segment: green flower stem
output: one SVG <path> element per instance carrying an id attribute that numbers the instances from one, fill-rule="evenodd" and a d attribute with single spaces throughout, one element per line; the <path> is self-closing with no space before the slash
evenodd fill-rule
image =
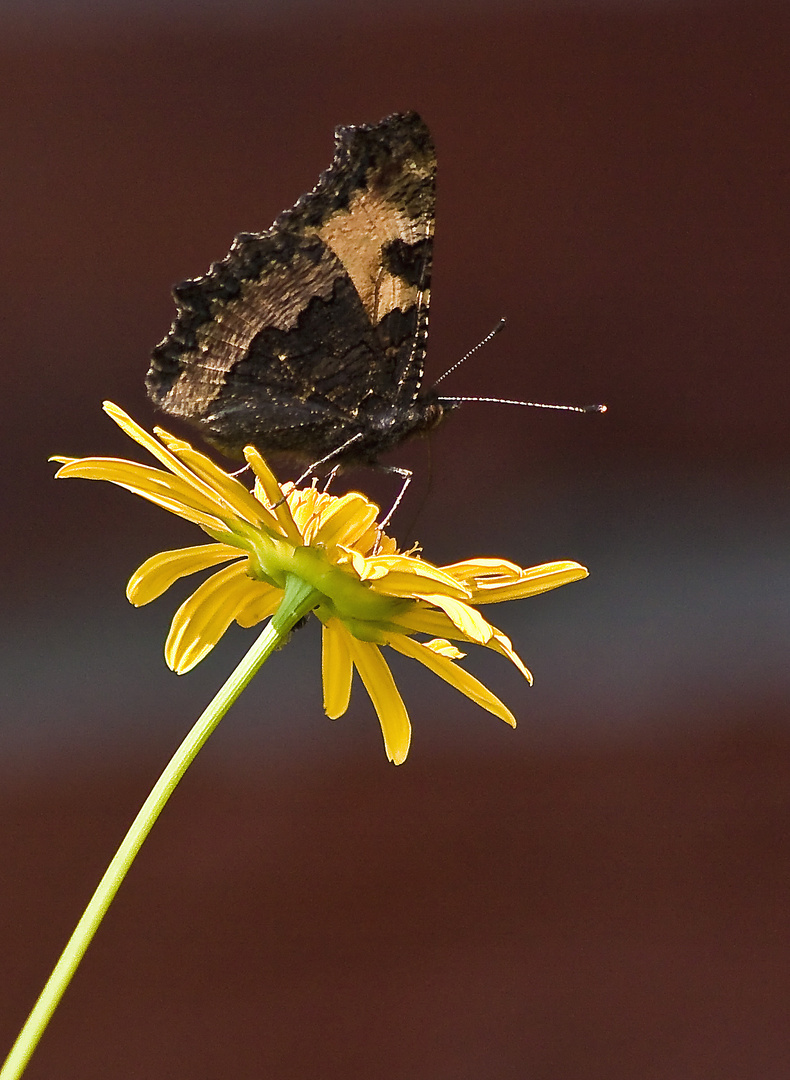
<path id="1" fill-rule="evenodd" d="M 319 596 L 309 584 L 294 576 L 288 576 L 281 605 L 237 667 L 203 713 L 171 759 L 145 801 L 103 876 L 0 1071 L 0 1080 L 16 1080 L 21 1076 L 47 1025 L 131 865 L 154 824 L 185 772 L 220 721 L 272 652 L 281 644 L 298 620 L 308 613 L 319 602 Z"/>

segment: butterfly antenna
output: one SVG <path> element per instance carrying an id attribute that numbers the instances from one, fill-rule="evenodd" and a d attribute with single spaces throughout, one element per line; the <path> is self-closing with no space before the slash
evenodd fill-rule
<path id="1" fill-rule="evenodd" d="M 442 403 L 482 402 L 495 403 L 564 411 L 571 411 L 579 413 L 604 413 L 608 411 L 606 404 L 599 404 L 580 406 L 561 404 L 551 404 L 490 397 L 454 396 L 443 396 L 438 399 Z"/>
<path id="2" fill-rule="evenodd" d="M 440 382 L 480 349 L 493 339 L 506 325 L 506 318 L 501 318 L 495 327 L 479 342 L 455 363 L 436 380 L 436 386 Z"/>
<path id="3" fill-rule="evenodd" d="M 603 404 L 581 406 L 541 403 L 490 397 L 456 396 L 439 396 L 440 403 L 486 402 L 565 411 L 571 411 L 581 413 L 607 413 L 607 406 Z M 436 385 L 485 345 L 506 326 L 506 318 L 501 318 L 495 327 L 476 345 L 437 379 Z"/>

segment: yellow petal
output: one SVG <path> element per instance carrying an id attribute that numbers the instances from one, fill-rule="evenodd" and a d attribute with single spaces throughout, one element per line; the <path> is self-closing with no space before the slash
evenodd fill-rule
<path id="1" fill-rule="evenodd" d="M 322 673 L 324 708 L 326 713 L 332 720 L 345 714 L 350 700 L 353 672 L 353 666 L 347 640 L 349 635 L 339 620 L 331 619 L 328 623 L 322 624 Z"/>
<path id="2" fill-rule="evenodd" d="M 299 544 L 303 543 L 301 534 L 295 522 L 283 491 L 261 454 L 254 446 L 248 446 L 243 449 L 245 457 L 263 491 L 272 513 L 279 523 L 285 536 L 294 543 Z"/>
<path id="3" fill-rule="evenodd" d="M 522 598 L 542 593 L 588 576 L 588 570 L 576 562 L 563 561 L 539 565 L 523 570 L 518 581 L 502 585 L 490 585 L 482 584 L 473 590 L 473 603 L 493 603 Z"/>
<path id="4" fill-rule="evenodd" d="M 426 649 L 430 649 L 438 655 L 446 657 L 449 659 L 455 660 L 464 658 L 466 654 L 462 652 L 445 639 L 438 638 L 423 643 Z"/>
<path id="5" fill-rule="evenodd" d="M 148 500 L 171 512 L 207 529 L 227 532 L 228 528 L 224 521 L 217 516 L 217 505 L 180 478 L 167 474 L 156 468 L 120 459 L 104 458 L 84 458 L 73 460 L 62 466 L 55 474 L 56 478 L 82 478 L 108 481 Z"/>
<path id="6" fill-rule="evenodd" d="M 390 617 L 389 621 L 413 633 L 423 633 L 438 637 L 453 639 L 459 636 L 457 627 L 445 613 L 429 607 L 416 604 L 403 612 Z"/>
<path id="7" fill-rule="evenodd" d="M 285 493 L 260 452 L 254 446 L 250 445 L 244 448 L 244 456 L 256 477 L 260 481 L 270 505 L 281 502 L 285 497 Z"/>
<path id="8" fill-rule="evenodd" d="M 375 550 L 376 554 L 380 555 L 397 554 L 397 543 L 395 539 L 381 532 L 377 525 L 373 525 L 355 544 L 356 549 L 363 553 L 369 553 Z"/>
<path id="9" fill-rule="evenodd" d="M 244 553 L 237 548 L 223 544 L 214 543 L 160 552 L 147 560 L 133 573 L 126 590 L 127 599 L 135 606 L 143 606 L 160 596 L 177 580 L 183 577 L 234 558 L 240 558 Z"/>
<path id="10" fill-rule="evenodd" d="M 471 595 L 471 591 L 461 584 L 446 576 L 440 576 L 441 572 L 434 573 L 435 568 L 429 566 L 425 572 L 402 572 L 397 570 L 387 573 L 382 577 L 376 577 L 377 567 L 372 567 L 372 572 L 367 574 L 363 580 L 369 580 L 374 591 L 387 595 L 409 597 L 426 593 L 447 595 L 467 600 Z"/>
<path id="11" fill-rule="evenodd" d="M 306 498 L 301 498 L 290 503 L 291 512 L 297 525 L 300 530 L 306 545 L 314 544 L 314 538 L 320 524 L 320 512 L 326 508 L 329 504 L 330 497 L 325 493 L 318 492 L 313 489 L 309 489 L 305 492 Z"/>
<path id="12" fill-rule="evenodd" d="M 368 565 L 368 560 L 360 551 L 343 546 L 341 550 L 349 557 L 353 567 L 357 574 L 360 580 L 371 581 L 385 577 L 387 572 L 385 567 L 371 568 Z"/>
<path id="13" fill-rule="evenodd" d="M 243 561 L 224 568 L 207 580 L 183 603 L 174 616 L 165 647 L 165 658 L 168 666 L 179 674 L 183 674 L 195 666 L 207 655 L 223 635 L 249 594 L 251 585 L 256 584 L 245 574 Z"/>
<path id="14" fill-rule="evenodd" d="M 293 483 L 287 482 L 281 485 L 290 511 L 297 526 L 301 533 L 307 525 L 329 502 L 331 498 L 328 494 L 317 490 L 314 482 L 306 488 L 297 489 Z"/>
<path id="15" fill-rule="evenodd" d="M 104 410 L 127 435 L 144 448 L 176 476 L 212 502 L 216 496 L 214 489 L 182 463 L 179 458 L 152 435 L 147 432 L 128 416 L 125 412 L 112 402 L 104 401 L 103 406 Z M 156 429 L 171 440 L 183 446 L 188 445 L 160 429 Z"/>
<path id="16" fill-rule="evenodd" d="M 502 719 L 512 727 L 516 726 L 515 718 L 502 701 L 470 674 L 451 660 L 413 639 L 394 634 L 386 634 L 385 639 L 391 647 L 405 655 L 416 659 L 483 708 Z"/>
<path id="17" fill-rule="evenodd" d="M 489 578 L 505 581 L 517 580 L 522 572 L 521 567 L 507 560 L 488 558 L 476 558 L 441 567 L 452 576 L 466 583 L 474 585 Z"/>
<path id="18" fill-rule="evenodd" d="M 488 648 L 501 654 L 509 659 L 518 669 L 531 686 L 533 682 L 533 676 L 523 663 L 518 655 L 515 651 L 509 638 L 501 632 L 497 631 L 487 644 Z"/>
<path id="19" fill-rule="evenodd" d="M 468 598 L 472 593 L 467 587 L 444 570 L 419 558 L 397 555 L 376 555 L 365 559 L 366 571 L 363 579 L 380 579 L 382 569 L 386 572 L 385 584 L 378 587 L 383 591 L 389 591 L 390 586 L 398 590 L 397 594 L 401 596 L 405 592 L 439 592 Z M 440 587 L 432 589 L 426 588 L 426 583 L 433 583 Z M 411 580 L 411 588 L 404 584 Z"/>
<path id="20" fill-rule="evenodd" d="M 165 444 L 194 474 L 207 482 L 216 495 L 227 507 L 230 512 L 253 525 L 263 525 L 267 528 L 279 532 L 279 524 L 273 514 L 249 492 L 239 480 L 224 471 L 205 455 L 195 450 L 186 442 L 177 439 L 157 427 L 156 432 Z"/>
<path id="21" fill-rule="evenodd" d="M 331 503 L 333 498 L 324 492 L 319 492 L 313 485 L 304 489 L 296 489 L 291 485 L 287 493 L 288 506 L 305 544 L 312 544 L 314 535 L 319 527 L 321 513 L 327 509 Z M 284 485 L 284 490 L 288 490 L 288 485 Z"/>
<path id="22" fill-rule="evenodd" d="M 378 714 L 388 758 L 396 764 L 402 764 L 408 753 L 411 735 L 411 727 L 406 710 L 389 668 L 376 644 L 359 641 L 349 634 L 347 641 L 352 659 Z"/>
<path id="23" fill-rule="evenodd" d="M 428 595 L 422 594 L 420 598 L 442 609 L 461 633 L 465 639 L 485 645 L 496 631 L 475 608 L 454 598 L 440 595 Z"/>
<path id="24" fill-rule="evenodd" d="M 234 618 L 239 625 L 245 628 L 250 628 L 270 617 L 278 608 L 283 596 L 283 591 L 260 581 L 250 581 L 250 597 L 236 612 Z"/>
<path id="25" fill-rule="evenodd" d="M 377 519 L 379 508 L 357 492 L 350 492 L 343 496 L 335 499 L 327 507 L 321 511 L 317 527 L 310 541 L 327 547 L 340 545 L 350 546 L 356 543 L 368 530 Z"/>

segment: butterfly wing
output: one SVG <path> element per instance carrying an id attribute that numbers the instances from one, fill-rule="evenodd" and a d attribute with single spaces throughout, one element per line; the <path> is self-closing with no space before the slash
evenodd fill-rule
<path id="1" fill-rule="evenodd" d="M 378 125 L 338 128 L 334 161 L 313 190 L 284 212 L 265 233 L 238 235 L 228 255 L 201 278 L 184 282 L 173 290 L 179 311 L 169 333 L 154 351 L 147 381 L 149 395 L 159 407 L 200 427 L 209 440 L 233 455 L 250 441 L 263 452 L 284 451 L 315 461 L 357 435 L 356 455 L 371 458 L 382 448 L 382 416 L 393 417 L 388 446 L 407 436 L 419 422 L 413 409 L 424 369 L 434 210 L 435 158 L 430 134 L 414 113 L 391 116 Z"/>

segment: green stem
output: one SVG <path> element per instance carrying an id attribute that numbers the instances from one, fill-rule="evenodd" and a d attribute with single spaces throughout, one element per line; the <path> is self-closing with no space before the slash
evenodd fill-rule
<path id="1" fill-rule="evenodd" d="M 310 586 L 296 577 L 288 576 L 282 604 L 248 652 L 205 710 L 173 756 L 149 794 L 103 876 L 0 1071 L 0 1080 L 19 1080 L 47 1025 L 139 850 L 172 793 L 199 751 L 225 714 L 270 655 L 284 639 L 298 620 L 310 611 L 318 601 L 318 596 Z"/>

